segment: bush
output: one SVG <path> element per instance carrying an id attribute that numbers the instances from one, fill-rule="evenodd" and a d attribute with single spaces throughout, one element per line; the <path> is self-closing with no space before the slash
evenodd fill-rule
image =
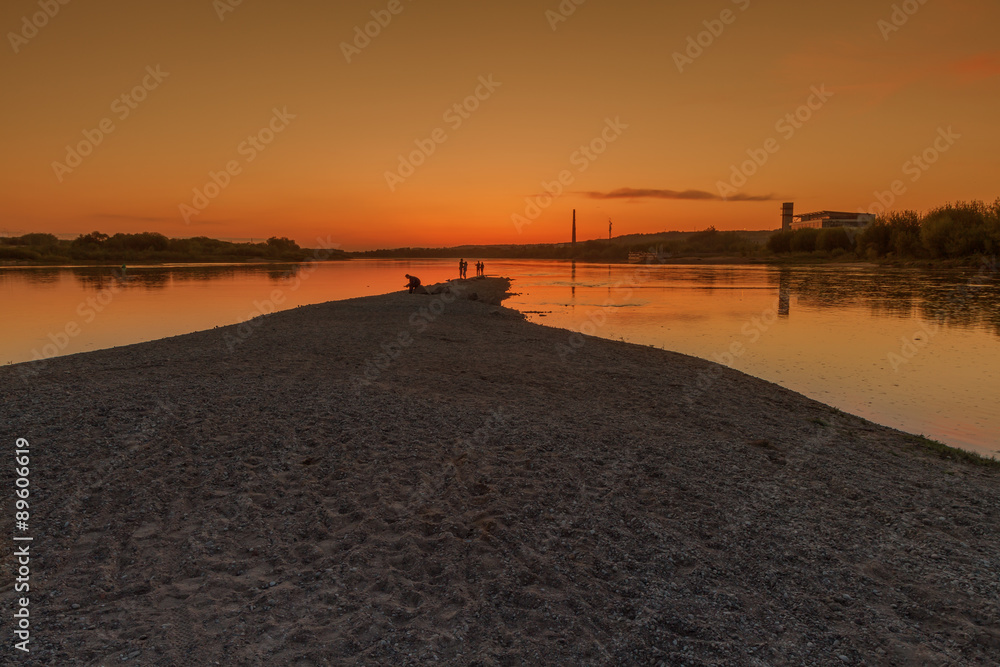
<path id="1" fill-rule="evenodd" d="M 933 257 L 956 257 L 984 253 L 995 246 L 991 222 L 996 204 L 989 208 L 979 201 L 968 203 L 960 202 L 954 206 L 950 204 L 931 211 L 923 220 L 920 233 L 923 246 Z"/>
<path id="2" fill-rule="evenodd" d="M 98 231 L 95 231 L 89 234 L 77 236 L 79 237 L 71 242 L 72 247 L 79 248 L 97 248 L 101 247 L 103 243 L 109 239 L 109 236 Z"/>
<path id="3" fill-rule="evenodd" d="M 822 251 L 829 251 L 840 250 L 841 254 L 845 251 L 853 249 L 853 244 L 846 230 L 842 228 L 828 228 L 819 230 L 819 233 L 816 239 L 816 249 Z"/>
<path id="4" fill-rule="evenodd" d="M 0 246 L 0 260 L 36 260 L 40 258 L 40 253 L 22 246 L 6 246 Z"/>
<path id="5" fill-rule="evenodd" d="M 923 247 L 920 236 L 921 232 L 921 217 L 916 211 L 910 210 L 899 212 L 892 212 L 886 220 L 891 232 L 890 244 L 893 252 L 900 257 L 923 255 Z"/>
<path id="6" fill-rule="evenodd" d="M 790 248 L 792 252 L 815 252 L 817 245 L 817 240 L 819 236 L 820 230 L 816 228 L 805 228 L 794 231 L 790 243 Z"/>
<path id="7" fill-rule="evenodd" d="M 992 255 L 1000 253 L 1000 197 L 986 209 L 985 224 L 987 239 L 987 253 Z"/>
<path id="8" fill-rule="evenodd" d="M 860 232 L 856 240 L 857 253 L 872 259 L 887 255 L 892 249 L 892 230 L 887 219 L 880 216 Z"/>
<path id="9" fill-rule="evenodd" d="M 31 233 L 19 237 L 18 242 L 13 245 L 23 245 L 41 249 L 49 249 L 57 247 L 59 242 L 55 235 L 46 233 Z"/>
<path id="10" fill-rule="evenodd" d="M 768 250 L 776 254 L 787 253 L 791 251 L 791 239 L 794 233 L 790 231 L 777 231 L 768 238 L 767 245 Z"/>

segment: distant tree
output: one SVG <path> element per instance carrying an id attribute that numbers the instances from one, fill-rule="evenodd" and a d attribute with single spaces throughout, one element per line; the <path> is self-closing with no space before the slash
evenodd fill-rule
<path id="1" fill-rule="evenodd" d="M 23 246 L 6 245 L 0 248 L 0 260 L 26 260 L 30 261 L 40 259 L 41 255 L 36 251 Z"/>
<path id="2" fill-rule="evenodd" d="M 985 215 L 985 224 L 987 240 L 987 253 L 993 255 L 1000 254 L 1000 198 L 999 198 L 986 208 Z"/>
<path id="3" fill-rule="evenodd" d="M 856 241 L 856 248 L 860 256 L 872 259 L 885 256 L 892 250 L 892 229 L 889 225 L 887 218 L 879 217 L 858 234 Z"/>
<path id="4" fill-rule="evenodd" d="M 72 246 L 91 246 L 98 247 L 108 240 L 109 236 L 98 231 L 94 231 L 86 235 L 81 235 L 72 241 Z"/>
<path id="5" fill-rule="evenodd" d="M 105 247 L 116 250 L 130 251 L 135 253 L 165 251 L 169 249 L 170 241 L 166 236 L 158 233 L 145 232 L 133 234 L 118 233 L 110 237 L 105 243 Z"/>
<path id="6" fill-rule="evenodd" d="M 820 230 L 815 228 L 805 228 L 794 231 L 790 242 L 791 252 L 814 252 L 816 249 L 816 245 Z"/>
<path id="7" fill-rule="evenodd" d="M 267 250 L 267 256 L 277 258 L 293 258 L 301 255 L 301 248 L 293 241 L 285 237 L 271 237 L 266 240 Z"/>
<path id="8" fill-rule="evenodd" d="M 767 248 L 773 253 L 778 254 L 791 252 L 791 242 L 794 232 L 785 230 L 776 232 L 770 236 L 767 242 Z"/>
<path id="9" fill-rule="evenodd" d="M 59 241 L 55 235 L 47 233 L 31 233 L 11 239 L 11 245 L 28 246 L 34 248 L 50 249 L 58 246 Z"/>
<path id="10" fill-rule="evenodd" d="M 269 247 L 284 250 L 299 250 L 300 248 L 297 243 L 286 237 L 269 237 L 266 242 Z"/>
<path id="11" fill-rule="evenodd" d="M 853 249 L 853 244 L 847 232 L 844 228 L 828 228 L 819 230 L 815 243 L 816 250 L 831 252 L 838 249 L 848 251 Z"/>
<path id="12" fill-rule="evenodd" d="M 890 242 L 892 251 L 899 257 L 914 257 L 923 254 L 923 246 L 921 242 L 921 216 L 914 210 L 905 210 L 900 212 L 893 212 L 889 214 L 886 220 L 891 232 Z"/>
<path id="13" fill-rule="evenodd" d="M 991 211 L 981 201 L 969 202 L 960 202 L 954 205 L 949 204 L 932 211 L 925 217 L 921 226 L 921 239 L 924 246 L 933 257 L 956 257 L 982 253 L 986 253 L 988 247 L 992 247 L 992 233 L 988 221 Z"/>

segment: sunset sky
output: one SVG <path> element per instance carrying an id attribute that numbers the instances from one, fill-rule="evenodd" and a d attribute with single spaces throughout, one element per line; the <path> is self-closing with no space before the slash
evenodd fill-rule
<path id="1" fill-rule="evenodd" d="M 616 234 L 693 229 L 774 229 L 782 201 L 795 201 L 797 211 L 869 209 L 881 196 L 893 208 L 927 209 L 943 202 L 1000 197 L 1000 134 L 995 123 L 1000 93 L 999 5 L 993 0 L 878 2 L 803 3 L 797 0 L 685 2 L 376 0 L 363 2 L 192 0 L 152 3 L 116 0 L 6 0 L 0 12 L 4 32 L 0 233 L 160 232 L 170 236 L 255 237 L 290 236 L 306 247 L 327 236 L 344 248 L 552 242 L 568 238 L 571 211 L 576 208 L 581 238 L 605 237 L 610 217 Z M 557 183 L 564 192 L 548 201 L 535 199 Z"/>

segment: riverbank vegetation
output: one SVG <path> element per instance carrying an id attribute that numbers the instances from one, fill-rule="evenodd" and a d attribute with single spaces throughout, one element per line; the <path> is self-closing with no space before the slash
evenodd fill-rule
<path id="1" fill-rule="evenodd" d="M 202 237 L 188 238 L 170 238 L 158 233 L 115 234 L 111 236 L 96 231 L 70 240 L 62 240 L 50 233 L 33 233 L 16 237 L 0 238 L 0 263 L 21 264 L 174 262 L 239 262 L 276 261 L 299 262 L 310 258 L 313 254 L 288 238 L 272 237 L 260 243 L 238 243 Z M 337 250 L 323 250 L 323 257 L 329 259 L 345 259 L 345 253 Z"/>
<path id="2" fill-rule="evenodd" d="M 803 229 L 794 231 L 721 231 L 713 227 L 697 232 L 666 232 L 630 235 L 572 243 L 517 245 L 470 245 L 445 248 L 397 248 L 348 253 L 354 258 L 460 258 L 550 259 L 616 263 L 634 261 L 669 263 L 696 261 L 740 263 L 784 263 L 867 262 L 948 265 L 962 265 L 1000 254 L 1000 203 L 999 199 L 992 204 L 976 201 L 945 205 L 923 214 L 913 211 L 904 211 L 878 216 L 872 224 L 864 228 Z"/>
<path id="3" fill-rule="evenodd" d="M 749 258 L 760 254 L 771 232 L 767 231 L 721 231 L 711 228 L 695 232 L 665 232 L 646 234 L 633 234 L 607 239 L 579 241 L 575 246 L 570 243 L 509 245 L 468 245 L 445 248 L 406 248 L 382 249 L 350 253 L 354 258 L 461 258 L 546 259 L 617 263 L 628 262 L 630 253 L 651 253 L 660 261 L 683 257 L 718 257 Z"/>
<path id="4" fill-rule="evenodd" d="M 1000 254 L 1000 198 L 989 205 L 981 201 L 961 202 L 936 208 L 923 215 L 910 209 L 878 216 L 874 222 L 860 230 L 840 228 L 824 229 L 805 229 L 775 232 L 768 240 L 767 249 L 777 256 L 814 255 L 825 257 L 843 257 L 873 261 L 940 260 L 959 260 Z"/>
<path id="5" fill-rule="evenodd" d="M 311 251 L 286 238 L 272 237 L 261 243 L 236 243 L 203 237 L 171 239 L 159 233 L 117 234 L 110 236 L 96 231 L 69 241 L 42 232 L 0 240 L 0 264 L 29 264 L 148 262 L 205 262 L 304 261 L 317 256 L 325 259 L 384 258 L 546 259 L 612 263 L 635 261 L 679 264 L 690 260 L 726 263 L 812 263 L 866 261 L 893 264 L 963 265 L 1000 254 L 1000 198 L 990 205 L 980 201 L 950 203 L 923 214 L 908 210 L 881 215 L 866 228 L 803 229 L 792 231 L 721 231 L 713 227 L 697 232 L 665 232 L 628 235 L 573 243 L 469 245 L 440 248 L 398 248 L 348 252 L 336 250 Z"/>

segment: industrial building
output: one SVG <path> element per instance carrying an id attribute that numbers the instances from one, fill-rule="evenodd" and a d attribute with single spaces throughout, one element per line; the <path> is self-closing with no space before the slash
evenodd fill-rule
<path id="1" fill-rule="evenodd" d="M 873 222 L 875 218 L 873 214 L 836 211 L 820 211 L 796 215 L 793 214 L 794 203 L 787 202 L 782 205 L 782 231 L 810 228 L 863 227 Z"/>

